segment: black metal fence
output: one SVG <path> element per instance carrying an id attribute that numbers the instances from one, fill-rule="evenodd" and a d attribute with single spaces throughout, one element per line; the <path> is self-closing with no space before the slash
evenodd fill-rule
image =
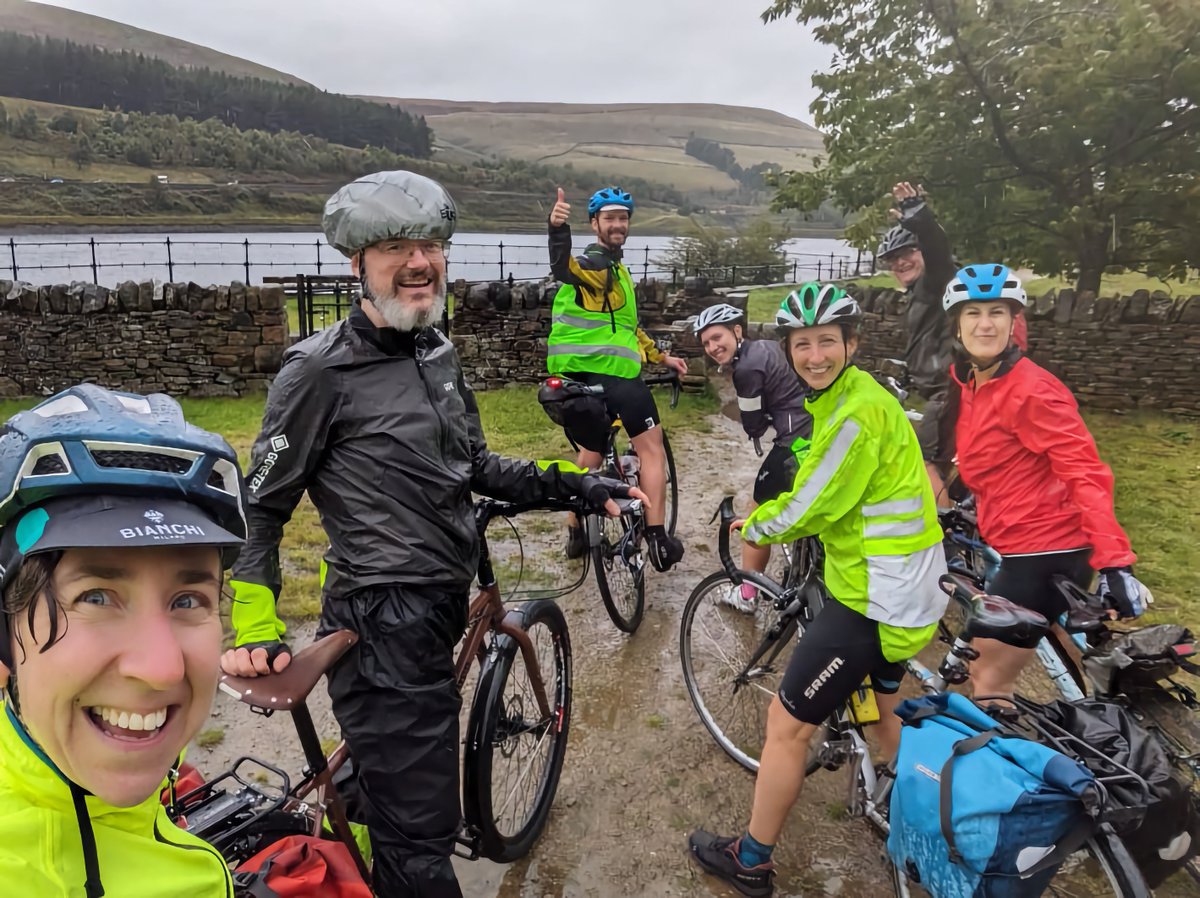
<path id="1" fill-rule="evenodd" d="M 90 279 L 94 283 L 151 278 L 220 282 L 235 278 L 255 284 L 282 272 L 322 276 L 346 272 L 346 260 L 320 240 L 191 239 L 166 236 L 127 238 L 83 238 L 72 240 L 7 239 L 7 258 L 0 262 L 0 273 L 10 273 L 13 280 L 49 275 L 64 280 Z M 664 267 L 656 257 L 667 249 L 666 245 L 633 245 L 626 249 L 625 261 L 635 277 L 680 283 L 684 278 L 700 274 L 716 285 L 725 285 L 849 277 L 873 272 L 873 256 L 834 251 L 827 253 L 787 252 L 782 263 L 765 265 L 693 266 L 686 257 L 680 266 Z M 501 240 L 495 243 L 453 242 L 449 256 L 449 277 L 473 280 L 541 280 L 549 274 L 544 241 L 526 243 Z"/>

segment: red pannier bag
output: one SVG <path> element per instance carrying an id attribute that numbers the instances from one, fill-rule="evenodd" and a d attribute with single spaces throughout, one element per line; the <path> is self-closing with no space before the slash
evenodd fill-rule
<path id="1" fill-rule="evenodd" d="M 299 835 L 292 835 L 276 841 L 241 864 L 234 873 L 235 892 L 238 898 L 372 898 L 372 892 L 363 880 L 348 848 L 339 841 Z"/>

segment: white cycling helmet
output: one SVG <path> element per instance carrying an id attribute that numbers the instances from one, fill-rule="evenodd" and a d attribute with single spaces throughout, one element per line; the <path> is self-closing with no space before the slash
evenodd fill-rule
<path id="1" fill-rule="evenodd" d="M 1007 266 L 995 263 L 970 265 L 960 270 L 947 286 L 943 298 L 943 309 L 948 314 L 964 303 L 986 301 L 1004 301 L 1012 308 L 1015 315 L 1027 306 L 1027 296 L 1018 278 Z"/>
<path id="2" fill-rule="evenodd" d="M 743 316 L 743 312 L 735 307 L 727 303 L 721 303 L 706 308 L 693 319 L 693 333 L 698 336 L 705 329 L 713 325 L 724 325 L 731 326 L 739 322 Z"/>

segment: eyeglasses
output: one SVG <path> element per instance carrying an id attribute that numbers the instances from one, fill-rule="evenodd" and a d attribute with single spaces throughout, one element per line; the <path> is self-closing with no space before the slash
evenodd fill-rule
<path id="1" fill-rule="evenodd" d="M 880 257 L 877 260 L 878 267 L 884 270 L 891 270 L 897 262 L 911 258 L 920 249 L 915 246 L 908 246 L 894 251 L 886 256 Z"/>
<path id="2" fill-rule="evenodd" d="M 379 243 L 376 248 L 387 257 L 398 262 L 406 262 L 413 258 L 418 250 L 429 260 L 440 260 L 445 257 L 450 241 L 434 240 L 417 241 L 413 240 L 395 240 Z"/>

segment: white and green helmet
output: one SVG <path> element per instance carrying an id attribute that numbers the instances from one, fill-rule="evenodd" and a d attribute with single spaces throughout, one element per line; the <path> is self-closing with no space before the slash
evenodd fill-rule
<path id="1" fill-rule="evenodd" d="M 818 282 L 809 282 L 788 294 L 776 312 L 776 326 L 785 331 L 831 324 L 857 324 L 861 319 L 861 309 L 855 300 L 845 291 L 833 284 L 822 284 Z"/>

